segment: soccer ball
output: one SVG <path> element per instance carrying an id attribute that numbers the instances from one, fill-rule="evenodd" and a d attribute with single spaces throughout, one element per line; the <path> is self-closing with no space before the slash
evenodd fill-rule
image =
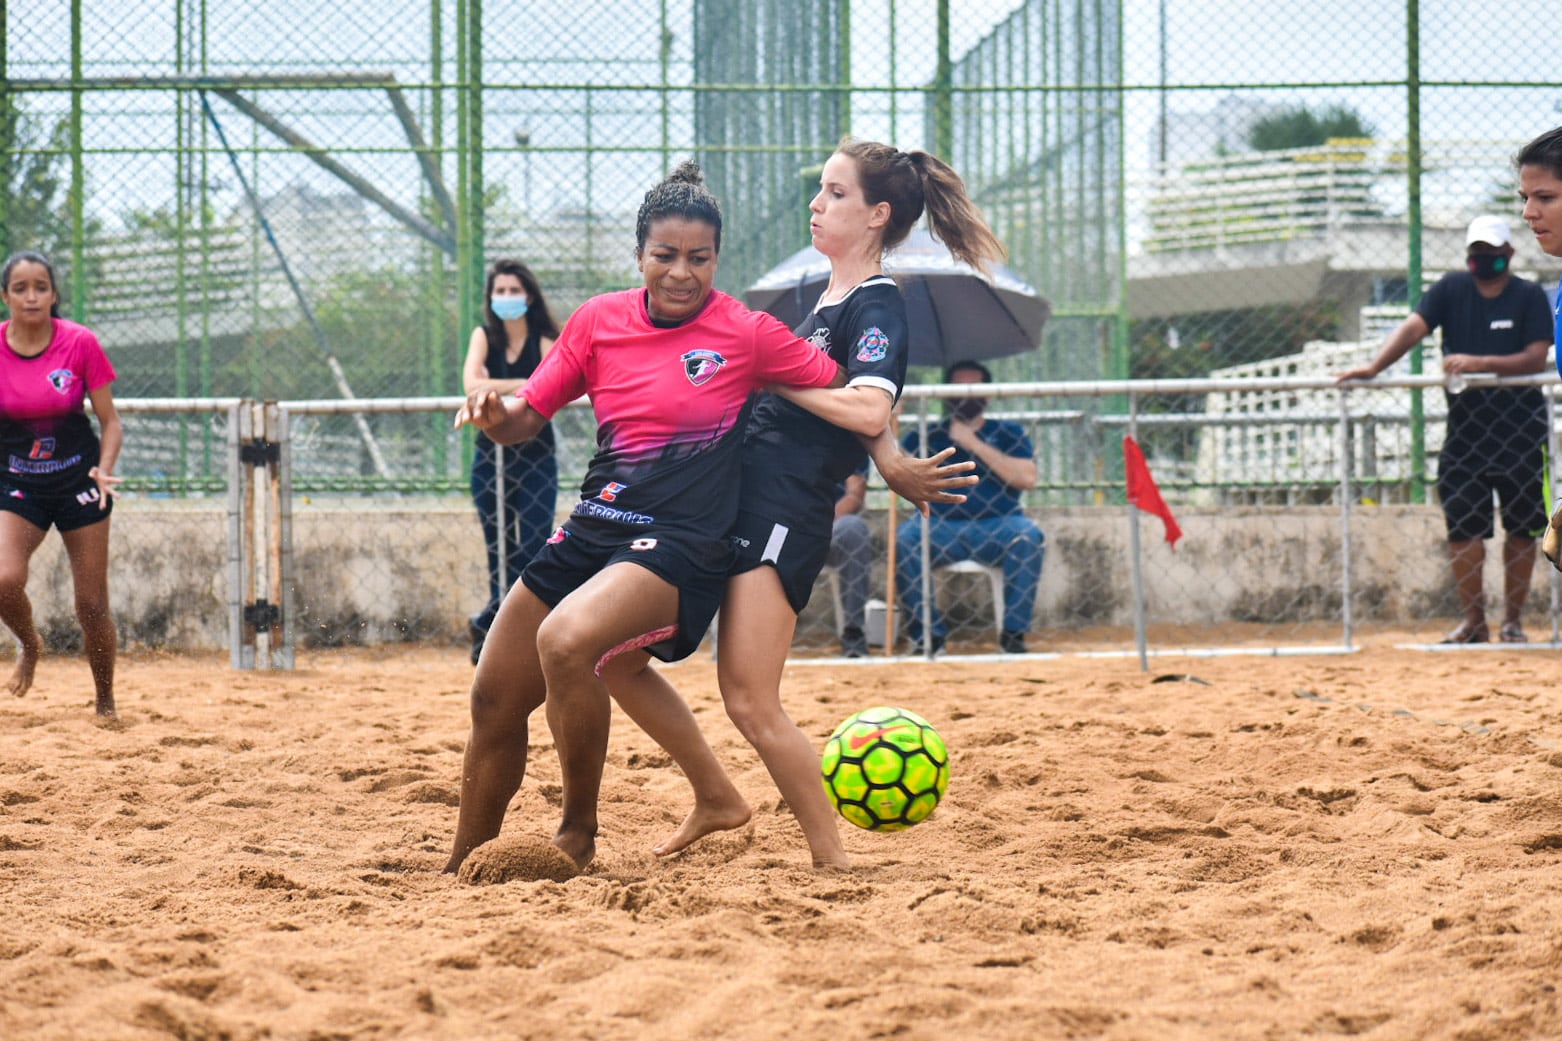
<path id="1" fill-rule="evenodd" d="M 858 827 L 875 831 L 899 831 L 928 818 L 947 789 L 949 774 L 946 744 L 936 730 L 921 716 L 900 707 L 870 707 L 845 719 L 826 741 L 821 764 L 824 787 L 830 800 L 842 817 Z"/>

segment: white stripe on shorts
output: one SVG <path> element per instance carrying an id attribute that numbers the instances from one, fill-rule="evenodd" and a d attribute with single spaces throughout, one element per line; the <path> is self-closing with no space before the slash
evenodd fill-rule
<path id="1" fill-rule="evenodd" d="M 762 555 L 761 562 L 778 563 L 781 550 L 789 531 L 787 526 L 779 524 L 774 524 Z"/>

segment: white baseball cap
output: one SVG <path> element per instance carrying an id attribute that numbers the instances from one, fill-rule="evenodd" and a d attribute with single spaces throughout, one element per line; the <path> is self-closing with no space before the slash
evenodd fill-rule
<path id="1" fill-rule="evenodd" d="M 1471 245 L 1481 242 L 1500 247 L 1508 245 L 1511 241 L 1511 231 L 1508 222 L 1501 217 L 1489 215 L 1483 215 L 1476 218 L 1468 225 L 1466 245 Z"/>

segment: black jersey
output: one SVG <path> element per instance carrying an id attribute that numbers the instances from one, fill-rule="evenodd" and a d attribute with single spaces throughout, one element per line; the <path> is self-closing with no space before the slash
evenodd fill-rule
<path id="1" fill-rule="evenodd" d="M 1443 330 L 1442 353 L 1501 357 L 1521 353 L 1529 344 L 1552 338 L 1553 324 L 1545 292 L 1539 285 L 1516 276 L 1510 278 L 1502 293 L 1491 299 L 1481 294 L 1470 272 L 1451 272 L 1427 289 L 1416 309 L 1430 328 Z M 1449 393 L 1447 435 L 1440 454 L 1440 466 L 1471 459 L 1525 457 L 1547 438 L 1544 395 L 1540 387 L 1498 388 L 1473 388 L 1456 395 Z"/>
<path id="2" fill-rule="evenodd" d="M 741 509 L 803 531 L 830 536 L 836 486 L 865 462 L 867 454 L 857 437 L 776 395 L 765 392 L 756 405 L 745 440 Z M 907 369 L 909 334 L 903 298 L 892 278 L 880 275 L 856 285 L 840 302 L 815 308 L 793 331 L 811 341 L 846 370 L 847 385 L 879 386 L 898 400 Z"/>

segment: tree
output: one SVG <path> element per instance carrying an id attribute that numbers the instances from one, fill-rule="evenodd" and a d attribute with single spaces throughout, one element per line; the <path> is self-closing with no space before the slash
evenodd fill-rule
<path id="1" fill-rule="evenodd" d="M 1370 139 L 1375 136 L 1375 128 L 1349 106 L 1333 105 L 1315 113 L 1304 104 L 1278 114 L 1258 120 L 1248 132 L 1248 145 L 1256 151 L 1268 151 L 1310 147 L 1321 145 L 1334 138 Z"/>
<path id="2" fill-rule="evenodd" d="M 48 255 L 56 268 L 63 313 L 71 313 L 71 264 L 76 252 L 72 226 L 67 169 L 71 143 L 69 118 L 61 116 L 46 133 L 39 120 L 19 108 L 8 91 L 0 90 L 0 190 L 5 196 L 0 206 L 0 258 L 25 249 Z M 91 217 L 84 219 L 81 255 L 86 258 L 84 275 L 90 284 L 101 268 L 88 247 L 100 234 L 103 222 Z"/>
<path id="3" fill-rule="evenodd" d="M 19 250 L 35 250 L 58 260 L 64 259 L 70 239 L 70 218 L 65 199 L 67 176 L 63 170 L 69 147 L 69 121 L 62 116 L 47 133 L 35 118 L 18 108 L 8 92 L 0 92 L 0 188 L 6 195 L 4 211 L 0 211 L 0 251 L 6 255 Z"/>

